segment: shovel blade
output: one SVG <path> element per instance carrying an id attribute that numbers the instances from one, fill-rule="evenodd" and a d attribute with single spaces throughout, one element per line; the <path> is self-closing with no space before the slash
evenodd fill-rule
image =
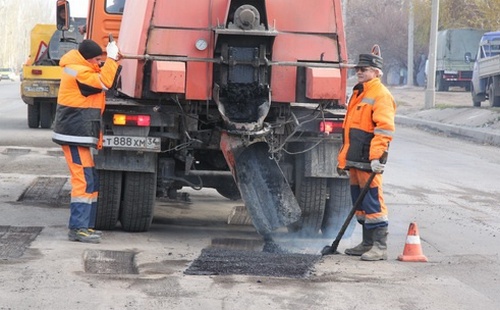
<path id="1" fill-rule="evenodd" d="M 275 160 L 269 157 L 267 144 L 263 142 L 259 142 L 246 146 L 240 145 L 238 136 L 223 135 L 221 138 L 221 144 L 226 160 L 229 164 L 242 198 L 249 213 L 252 219 L 253 224 L 259 234 L 264 236 L 279 228 L 289 225 L 299 220 L 301 216 L 301 210 L 295 197 L 283 173 Z"/>

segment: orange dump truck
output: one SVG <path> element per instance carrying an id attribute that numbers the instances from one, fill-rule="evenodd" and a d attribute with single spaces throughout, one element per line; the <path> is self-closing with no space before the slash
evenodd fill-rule
<path id="1" fill-rule="evenodd" d="M 205 187 L 213 188 L 228 199 L 242 199 L 258 233 L 266 237 L 280 227 L 311 234 L 332 234 L 338 232 L 351 206 L 348 179 L 340 177 L 336 170 L 336 158 L 341 142 L 341 126 L 345 111 L 347 67 L 347 57 L 340 0 L 315 0 L 313 5 L 300 0 L 162 0 L 126 1 L 123 9 L 116 13 L 105 9 L 111 0 L 91 0 L 87 22 L 87 37 L 106 47 L 109 32 L 113 34 L 124 57 L 116 89 L 107 99 L 104 117 L 104 147 L 95 158 L 100 178 L 100 190 L 97 217 L 97 229 L 114 229 L 119 221 L 125 231 L 147 231 L 152 221 L 156 197 L 176 198 L 179 190 L 186 186 L 198 189 Z"/>

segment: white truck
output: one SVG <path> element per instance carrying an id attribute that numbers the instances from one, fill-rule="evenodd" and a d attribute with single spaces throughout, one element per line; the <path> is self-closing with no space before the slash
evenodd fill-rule
<path id="1" fill-rule="evenodd" d="M 490 106 L 495 107 L 500 107 L 500 31 L 495 32 L 486 32 L 481 39 L 479 46 L 479 50 L 477 55 L 477 59 L 474 65 L 471 90 L 473 106 L 480 107 L 482 101 L 489 100 Z"/>

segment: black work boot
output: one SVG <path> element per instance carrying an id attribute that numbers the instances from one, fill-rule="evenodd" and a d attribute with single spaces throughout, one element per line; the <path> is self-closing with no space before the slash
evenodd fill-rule
<path id="1" fill-rule="evenodd" d="M 85 243 L 100 243 L 101 239 L 101 237 L 97 235 L 91 233 L 88 229 L 84 228 L 79 228 L 81 229 L 71 229 L 68 234 L 68 239 L 71 241 L 77 241 Z"/>
<path id="2" fill-rule="evenodd" d="M 92 228 L 88 228 L 88 232 L 94 235 L 102 236 L 103 234 L 103 232 L 99 230 L 96 230 Z"/>
<path id="3" fill-rule="evenodd" d="M 373 239 L 373 247 L 367 252 L 361 255 L 361 260 L 370 261 L 387 260 L 387 236 L 388 234 L 387 227 L 380 227 L 369 231 L 371 232 Z"/>
<path id="4" fill-rule="evenodd" d="M 372 248 L 373 244 L 373 238 L 370 231 L 367 230 L 364 225 L 362 226 L 363 232 L 363 238 L 362 242 L 358 245 L 352 248 L 349 248 L 345 250 L 345 254 L 355 256 L 360 256 L 367 252 Z"/>

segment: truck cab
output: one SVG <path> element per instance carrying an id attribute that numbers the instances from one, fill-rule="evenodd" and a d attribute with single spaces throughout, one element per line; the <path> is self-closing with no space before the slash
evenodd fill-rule
<path id="1" fill-rule="evenodd" d="M 472 86 L 471 91 L 473 106 L 477 107 L 481 106 L 482 101 L 488 100 L 491 107 L 496 107 L 500 106 L 500 32 L 487 32 L 481 38 L 477 54 L 477 59 L 474 65 L 472 79 Z"/>

